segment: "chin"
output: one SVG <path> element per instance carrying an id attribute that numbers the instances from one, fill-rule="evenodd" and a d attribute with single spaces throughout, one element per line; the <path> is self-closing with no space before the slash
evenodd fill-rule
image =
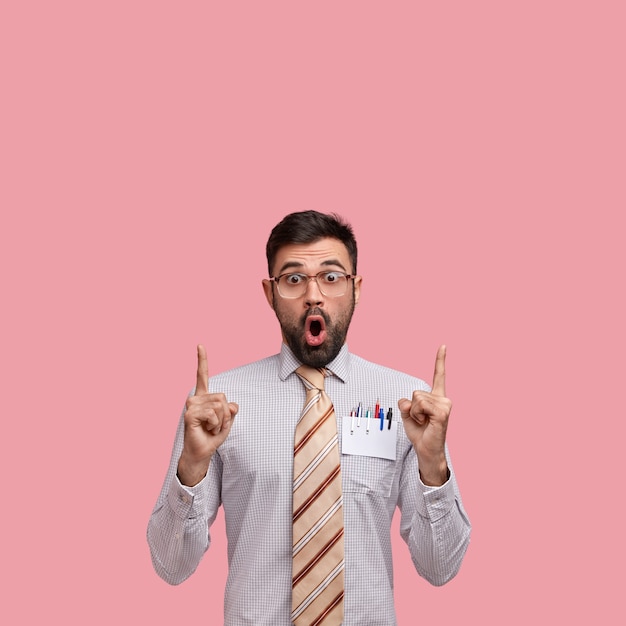
<path id="1" fill-rule="evenodd" d="M 318 368 L 324 367 L 336 357 L 341 348 L 341 345 L 337 346 L 329 344 L 325 344 L 318 346 L 310 346 L 307 344 L 299 345 L 297 350 L 292 350 L 296 356 L 302 363 L 311 367 Z"/>
<path id="2" fill-rule="evenodd" d="M 325 353 L 310 352 L 310 351 L 302 355 L 300 359 L 304 364 L 310 367 L 317 368 L 322 368 L 326 366 L 331 359 L 328 359 Z"/>

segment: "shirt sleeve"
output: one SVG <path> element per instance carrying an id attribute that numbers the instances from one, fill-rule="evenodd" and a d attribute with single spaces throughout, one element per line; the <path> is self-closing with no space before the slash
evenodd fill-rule
<path id="1" fill-rule="evenodd" d="M 216 517 L 221 503 L 220 490 L 222 471 L 222 463 L 217 453 L 212 457 L 207 474 L 203 480 L 194 487 L 187 487 L 181 484 L 176 473 L 183 445 L 184 422 L 181 415 L 168 471 L 160 494 L 149 520 L 147 531 L 147 538 L 154 568 L 158 575 L 169 584 L 176 585 L 181 583 L 194 573 L 210 544 L 210 534 L 209 529 Z"/>
<path id="2" fill-rule="evenodd" d="M 458 572 L 469 543 L 471 530 L 470 522 L 464 509 L 447 448 L 446 453 L 450 475 L 448 481 L 439 487 L 428 487 L 420 481 L 417 457 L 412 446 L 404 459 L 400 480 L 398 505 L 401 511 L 400 532 L 409 549 L 412 559 L 418 574 L 436 586 L 441 586 L 453 578 Z"/>

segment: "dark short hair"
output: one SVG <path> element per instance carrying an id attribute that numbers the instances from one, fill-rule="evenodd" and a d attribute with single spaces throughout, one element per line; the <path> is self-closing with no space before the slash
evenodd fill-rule
<path id="1" fill-rule="evenodd" d="M 357 273 L 357 245 L 351 225 L 336 214 L 326 214 L 311 210 L 295 212 L 286 216 L 274 227 L 266 244 L 266 255 L 270 277 L 278 250 L 285 245 L 313 243 L 323 238 L 333 238 L 338 240 L 346 246 L 352 265 L 352 272 Z"/>

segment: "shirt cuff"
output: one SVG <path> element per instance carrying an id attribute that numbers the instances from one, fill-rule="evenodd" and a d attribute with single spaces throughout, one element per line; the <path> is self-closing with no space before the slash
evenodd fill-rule
<path id="1" fill-rule="evenodd" d="M 417 497 L 417 513 L 433 522 L 437 521 L 443 517 L 453 508 L 456 498 L 451 477 L 443 485 L 435 487 L 425 485 L 418 477 L 418 482 L 422 497 Z"/>
<path id="2" fill-rule="evenodd" d="M 174 475 L 167 497 L 170 506 L 175 515 L 181 519 L 191 519 L 196 517 L 202 509 L 203 502 L 207 500 L 208 482 L 206 475 L 197 485 L 190 487 L 183 485 L 180 481 L 177 475 Z"/>

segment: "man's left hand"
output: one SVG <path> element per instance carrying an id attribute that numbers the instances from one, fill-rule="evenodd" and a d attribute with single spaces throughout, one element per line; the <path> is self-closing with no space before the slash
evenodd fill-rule
<path id="1" fill-rule="evenodd" d="M 445 444 L 447 427 L 452 404 L 445 394 L 445 366 L 446 346 L 442 344 L 437 353 L 432 388 L 431 392 L 419 391 L 413 391 L 412 401 L 402 398 L 398 403 L 407 436 L 412 443 L 417 454 L 422 482 L 427 485 L 434 486 L 441 486 L 448 478 L 448 469 L 445 454 Z"/>

